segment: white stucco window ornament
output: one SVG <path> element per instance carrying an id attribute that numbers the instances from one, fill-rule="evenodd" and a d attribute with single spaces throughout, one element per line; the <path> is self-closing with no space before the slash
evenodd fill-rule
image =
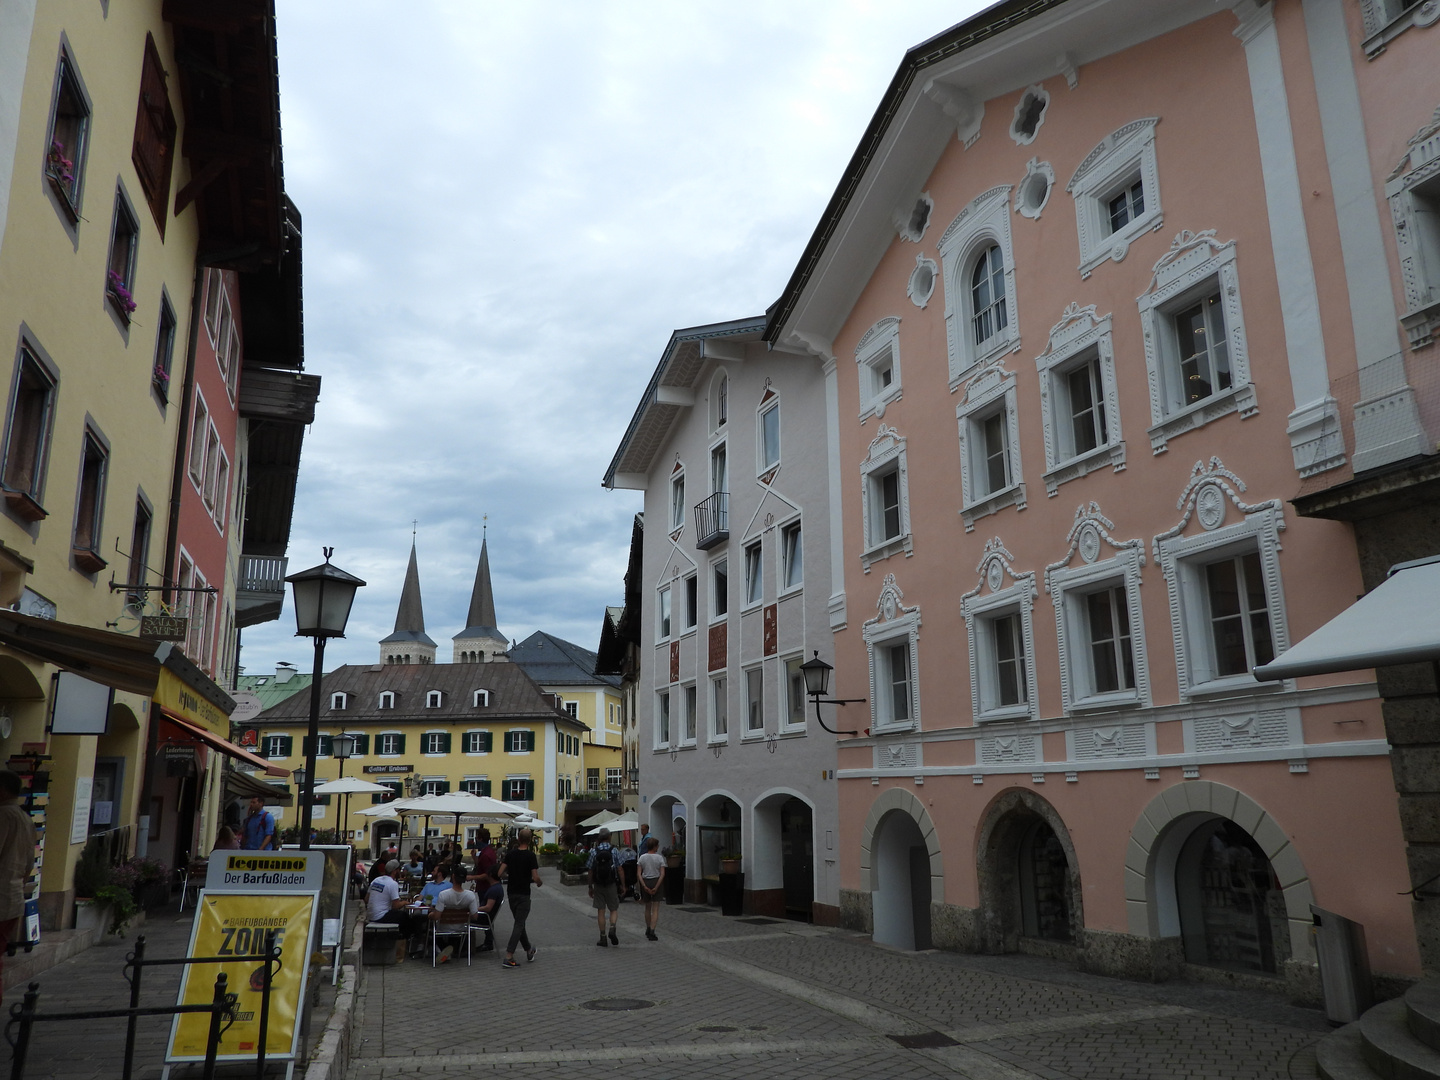
<path id="1" fill-rule="evenodd" d="M 1072 301 L 1050 331 L 1045 352 L 1037 357 L 1046 458 L 1044 480 L 1048 496 L 1056 496 L 1060 485 L 1106 466 L 1118 472 L 1126 468 L 1126 446 L 1122 436 L 1115 367 L 1111 315 L 1097 316 L 1095 305 L 1082 306 Z"/>
<path id="2" fill-rule="evenodd" d="M 887 406 L 901 397 L 903 391 L 898 330 L 901 321 L 898 317 L 888 316 L 879 320 L 862 336 L 855 349 L 855 356 L 859 381 L 860 417 L 862 422 L 872 415 L 883 418 Z"/>
<path id="3" fill-rule="evenodd" d="M 1107 136 L 1084 159 L 1066 186 L 1075 202 L 1080 253 L 1079 272 L 1086 278 L 1106 260 L 1123 261 L 1136 238 L 1163 225 L 1155 146 L 1156 117 L 1134 120 Z"/>
<path id="4" fill-rule="evenodd" d="M 939 107 L 944 114 L 955 124 L 957 138 L 968 150 L 979 137 L 984 113 L 984 101 L 963 87 L 931 80 L 922 89 L 922 93 Z"/>
<path id="5" fill-rule="evenodd" d="M 1146 560 L 1144 539 L 1117 540 L 1112 534 L 1114 526 L 1094 502 L 1077 507 L 1063 557 L 1045 568 L 1044 583 L 1055 611 L 1060 660 L 1062 703 L 1065 713 L 1110 710 L 1151 704 L 1140 592 L 1140 574 Z M 1091 756 L 1109 756 L 1110 745 L 1102 741 Z M 1082 749 L 1092 744 L 1080 739 Z"/>
<path id="6" fill-rule="evenodd" d="M 897 208 L 892 218 L 897 234 L 902 240 L 915 243 L 920 242 L 929 224 L 935 202 L 928 192 L 922 192 L 916 198 L 913 203 Z"/>
<path id="7" fill-rule="evenodd" d="M 1440 218 L 1440 108 L 1437 108 L 1428 123 L 1409 140 L 1409 148 L 1386 182 L 1385 194 L 1390 206 L 1396 234 L 1406 308 L 1401 320 L 1411 348 L 1418 349 L 1430 345 L 1440 333 L 1440 231 L 1431 224 Z"/>
<path id="8" fill-rule="evenodd" d="M 962 596 L 961 611 L 966 624 L 971 675 L 972 708 L 975 722 L 1032 720 L 1038 717 L 1033 625 L 1033 607 L 1036 594 L 1036 576 L 1033 571 L 1016 572 L 1012 556 L 998 537 L 986 541 L 982 558 L 977 567 L 978 585 Z"/>
<path id="9" fill-rule="evenodd" d="M 907 283 L 907 295 L 916 307 L 924 309 L 933 295 L 939 274 L 938 264 L 923 253 L 916 255 L 916 266 L 912 271 Z"/>
<path id="10" fill-rule="evenodd" d="M 1290 683 L 1261 683 L 1254 679 L 1250 670 L 1284 652 L 1290 646 L 1279 562 L 1280 533 L 1285 527 L 1282 501 L 1277 498 L 1250 505 L 1241 499 L 1246 484 L 1214 455 L 1207 462 L 1197 461 L 1177 504 L 1183 513 L 1174 527 L 1152 538 L 1153 555 L 1167 583 L 1181 699 L 1277 692 Z"/>
<path id="11" fill-rule="evenodd" d="M 1383 52 L 1389 43 L 1412 27 L 1428 28 L 1440 20 L 1440 0 L 1425 0 L 1421 4 L 1410 0 L 1359 0 L 1366 38 L 1362 45 L 1368 57 L 1373 58 Z"/>
<path id="12" fill-rule="evenodd" d="M 1234 412 L 1244 420 L 1258 414 L 1256 391 L 1251 379 L 1234 241 L 1218 242 L 1213 229 L 1194 234 L 1187 229 L 1176 235 L 1169 251 L 1155 263 L 1147 290 L 1138 298 L 1152 410 L 1152 425 L 1148 430 L 1154 454 L 1165 452 L 1170 439 Z"/>
<path id="13" fill-rule="evenodd" d="M 902 552 L 908 557 L 914 551 L 910 523 L 906 439 L 892 427 L 882 424 L 860 465 L 862 512 L 864 531 L 864 547 L 860 556 L 864 572 L 869 574 L 872 564 Z"/>
<path id="14" fill-rule="evenodd" d="M 888 573 L 882 583 L 874 616 L 862 624 L 862 637 L 867 647 L 872 721 L 871 731 L 875 734 L 919 730 L 921 723 L 918 671 L 918 632 L 921 625 L 920 606 L 906 606 L 894 575 Z"/>
<path id="15" fill-rule="evenodd" d="M 953 392 L 970 369 L 1019 348 L 1020 342 L 1010 221 L 1010 185 L 1001 185 L 982 193 L 963 208 L 941 237 L 938 246 L 945 292 L 945 311 L 950 387 Z"/>
<path id="16" fill-rule="evenodd" d="M 1049 199 L 1054 187 L 1055 177 L 1053 166 L 1048 162 L 1042 162 L 1032 157 L 1027 164 L 1026 173 L 1017 186 L 1015 204 L 1015 211 L 1022 216 L 1034 220 L 1038 220 Z"/>
<path id="17" fill-rule="evenodd" d="M 1009 131 L 1011 138 L 1019 145 L 1029 145 L 1034 141 L 1044 121 L 1050 99 L 1049 93 L 1041 85 L 1031 85 L 1021 96 L 1015 108 Z"/>

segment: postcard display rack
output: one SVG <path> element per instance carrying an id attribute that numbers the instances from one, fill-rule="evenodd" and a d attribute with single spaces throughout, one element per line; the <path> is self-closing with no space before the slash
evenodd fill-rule
<path id="1" fill-rule="evenodd" d="M 25 890 L 24 914 L 21 927 L 10 942 L 7 951 L 10 956 L 20 949 L 29 952 L 40 939 L 39 901 L 40 881 L 44 858 L 47 812 L 49 797 L 48 787 L 49 775 L 47 764 L 50 758 L 41 751 L 27 747 L 23 753 L 10 757 L 7 767 L 21 777 L 23 788 L 20 804 L 29 812 L 36 835 L 34 877 Z"/>

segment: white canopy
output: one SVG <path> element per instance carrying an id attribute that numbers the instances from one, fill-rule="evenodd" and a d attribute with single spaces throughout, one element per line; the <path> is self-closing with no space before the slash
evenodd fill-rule
<path id="1" fill-rule="evenodd" d="M 610 820 L 600 824 L 586 832 L 586 836 L 596 835 L 603 829 L 613 834 L 618 833 L 638 830 L 639 826 L 638 821 L 634 815 L 616 816 Z"/>
<path id="2" fill-rule="evenodd" d="M 517 818 L 531 813 L 528 809 L 487 796 L 480 796 L 465 792 L 452 792 L 438 795 L 429 795 L 397 800 L 389 804 L 403 816 L 449 816 L 460 815 L 472 823 L 482 819 L 491 822 L 510 822 Z"/>
<path id="3" fill-rule="evenodd" d="M 1440 659 L 1440 557 L 1395 565 L 1386 581 L 1271 662 L 1254 668 L 1256 679 L 1270 680 Z"/>
<path id="4" fill-rule="evenodd" d="M 555 823 L 549 822 L 537 817 L 530 816 L 528 817 L 518 817 L 512 820 L 515 827 L 528 827 L 535 831 L 546 832 L 559 828 Z"/>
<path id="5" fill-rule="evenodd" d="M 354 811 L 357 815 L 380 819 L 398 819 L 400 816 L 391 803 L 370 806 Z"/>
<path id="6" fill-rule="evenodd" d="M 347 777 L 315 785 L 315 794 L 378 793 L 392 790 L 382 785 L 377 784 L 355 777 Z"/>
<path id="7" fill-rule="evenodd" d="M 578 823 L 580 827 L 592 826 L 597 826 L 605 824 L 616 819 L 621 816 L 607 810 L 602 810 Z"/>

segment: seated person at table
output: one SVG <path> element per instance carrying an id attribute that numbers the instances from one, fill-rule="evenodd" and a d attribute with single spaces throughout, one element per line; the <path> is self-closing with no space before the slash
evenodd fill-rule
<path id="1" fill-rule="evenodd" d="M 489 951 L 494 949 L 493 922 L 501 908 L 504 898 L 504 889 L 502 884 L 491 876 L 490 872 L 481 872 L 475 879 L 476 893 L 480 900 L 479 913 L 488 916 L 488 924 L 485 928 L 485 941 L 479 951 Z"/>
<path id="2" fill-rule="evenodd" d="M 440 893 L 435 906 L 431 913 L 431 919 L 438 919 L 439 914 L 444 911 L 468 911 L 472 918 L 479 909 L 479 900 L 475 892 L 465 889 L 466 876 L 464 870 L 457 870 L 452 876 L 451 887 Z M 447 963 L 453 953 L 453 945 L 444 947 L 439 958 L 439 963 Z"/>
<path id="3" fill-rule="evenodd" d="M 440 894 L 448 889 L 450 885 L 441 869 L 437 867 L 431 875 L 431 880 L 426 883 L 420 894 L 420 901 L 434 906 Z"/>
<path id="4" fill-rule="evenodd" d="M 371 881 L 367 898 L 367 915 L 370 922 L 394 923 L 399 926 L 402 940 L 397 946 L 397 961 L 403 959 L 406 940 L 410 940 L 411 952 L 415 952 L 414 940 L 420 933 L 424 925 L 406 910 L 406 901 L 401 898 L 399 886 L 394 876 L 400 867 L 398 860 L 392 860 L 385 865 L 382 873 Z"/>
<path id="5" fill-rule="evenodd" d="M 405 865 L 404 870 L 412 879 L 422 879 L 426 874 L 426 870 L 421 859 L 418 847 L 411 854 L 409 863 Z"/>

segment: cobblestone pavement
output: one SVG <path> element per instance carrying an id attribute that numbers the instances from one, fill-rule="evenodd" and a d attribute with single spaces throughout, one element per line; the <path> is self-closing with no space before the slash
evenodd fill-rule
<path id="1" fill-rule="evenodd" d="M 434 971 L 425 961 L 369 970 L 350 1080 L 427 1076 L 504 1076 L 522 1080 L 618 1073 L 637 1080 L 683 1078 L 799 1078 L 962 1077 L 984 1080 L 1315 1077 L 1313 1043 L 1329 1029 L 1318 1012 L 1291 1007 L 1272 995 L 1179 983 L 1154 986 L 1088 976 L 1064 964 L 1032 957 L 973 957 L 941 952 L 903 953 L 877 946 L 858 934 L 779 921 L 724 918 L 713 912 L 664 907 L 657 944 L 645 941 L 639 905 L 622 904 L 619 948 L 599 948 L 584 888 L 562 888 L 549 870 L 546 887 L 536 891 L 530 927 L 538 958 L 516 970 L 501 969 L 499 953 L 480 953 L 468 969 L 462 957 Z M 509 931 L 508 913 L 496 928 L 502 944 Z"/>

